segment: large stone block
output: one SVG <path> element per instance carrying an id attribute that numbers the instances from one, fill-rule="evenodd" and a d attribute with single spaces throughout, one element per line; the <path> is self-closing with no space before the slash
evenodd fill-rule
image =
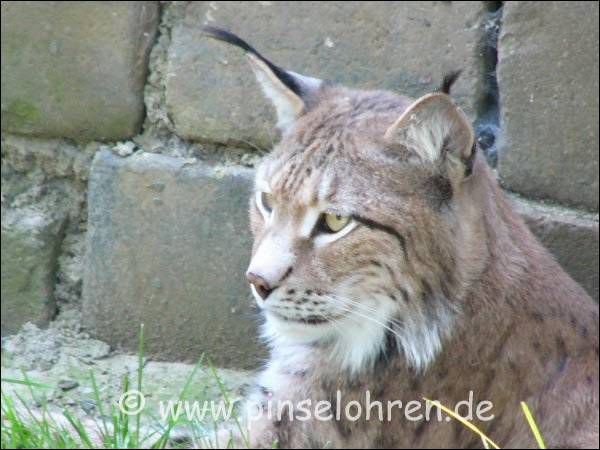
<path id="1" fill-rule="evenodd" d="M 1 221 L 1 332 L 2 336 L 18 332 L 23 324 L 30 322 L 44 328 L 55 314 L 55 307 L 53 291 L 58 254 L 65 226 L 65 217 L 58 215 L 53 216 L 34 209 L 27 208 L 13 209 L 2 206 Z"/>
<path id="2" fill-rule="evenodd" d="M 561 208 L 546 206 L 542 204 L 522 200 L 512 197 L 512 202 L 517 212 L 521 214 L 530 228 L 572 278 L 584 287 L 597 302 L 599 298 L 599 239 L 598 216 Z"/>
<path id="3" fill-rule="evenodd" d="M 83 298 L 84 323 L 93 335 L 116 347 L 131 351 L 136 351 L 140 324 L 144 322 L 146 351 L 158 360 L 195 360 L 204 352 L 219 366 L 245 368 L 254 367 L 260 352 L 257 337 L 257 316 L 244 275 L 248 263 L 251 246 L 248 218 L 248 204 L 252 183 L 252 172 L 248 169 L 231 166 L 209 166 L 184 159 L 144 153 L 122 158 L 105 150 L 97 153 L 90 176 L 88 236 Z"/>
<path id="4" fill-rule="evenodd" d="M 1 40 L 2 67 L 1 72 L 1 90 L 2 130 L 24 134 L 72 138 L 78 140 L 116 140 L 131 136 L 138 132 L 143 118 L 143 88 L 146 72 L 148 50 L 157 29 L 158 2 L 144 1 L 112 2 L 1 2 L 2 23 Z"/>
<path id="5" fill-rule="evenodd" d="M 599 35 L 598 2 L 523 2 L 505 2 L 502 28 L 499 44 L 498 78 L 501 96 L 501 112 L 502 136 L 499 154 L 499 174 L 505 187 L 534 198 L 545 198 L 598 211 L 598 182 L 599 64 L 598 55 Z"/>
<path id="6" fill-rule="evenodd" d="M 274 111 L 264 98 L 240 50 L 202 36 L 202 25 L 208 23 L 228 29 L 242 36 L 278 65 L 300 73 L 339 82 L 351 87 L 371 89 L 390 89 L 415 97 L 438 88 L 444 74 L 460 68 L 464 71 L 453 93 L 469 114 L 474 113 L 485 76 L 482 58 L 486 7 L 483 2 L 190 2 L 173 26 L 166 70 L 166 102 L 176 133 L 183 138 L 233 144 L 246 143 L 269 149 L 278 134 L 274 129 Z"/>

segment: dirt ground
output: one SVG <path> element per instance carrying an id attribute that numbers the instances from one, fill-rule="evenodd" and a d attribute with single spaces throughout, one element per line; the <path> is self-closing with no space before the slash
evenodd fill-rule
<path id="1" fill-rule="evenodd" d="M 79 417 L 86 420 L 97 418 L 98 414 L 91 374 L 95 377 L 104 410 L 108 412 L 110 404 L 117 405 L 123 391 L 124 379 L 129 376 L 131 389 L 137 387 L 138 356 L 114 352 L 107 344 L 89 337 L 78 329 L 79 318 L 76 310 L 62 313 L 57 321 L 53 322 L 48 329 L 42 330 L 31 324 L 25 325 L 20 333 L 2 339 L 2 393 L 13 398 L 22 397 L 34 411 L 41 412 L 44 407 L 51 413 L 60 414 L 65 408 Z M 149 415 L 142 415 L 145 426 L 152 427 L 151 421 L 159 416 L 159 401 L 177 401 L 194 368 L 191 364 L 159 362 L 144 360 L 142 389 L 146 402 L 144 410 Z M 222 395 L 217 380 L 209 367 L 200 364 L 184 400 L 222 400 Z M 249 389 L 252 378 L 251 372 L 217 369 L 218 378 L 225 388 L 230 399 L 241 399 Z M 28 387 L 9 380 L 29 380 L 47 387 Z"/>

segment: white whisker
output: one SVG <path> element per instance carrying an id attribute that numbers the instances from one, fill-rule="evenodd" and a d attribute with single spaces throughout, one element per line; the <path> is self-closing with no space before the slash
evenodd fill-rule
<path id="1" fill-rule="evenodd" d="M 365 319 L 370 320 L 370 321 L 379 325 L 383 328 L 389 331 L 399 338 L 401 338 L 397 331 L 396 331 L 387 325 L 367 315 L 361 313 L 351 308 L 350 308 L 346 305 L 344 305 L 340 302 L 339 304 L 342 308 L 345 311 L 351 314 L 354 314 Z"/>
<path id="2" fill-rule="evenodd" d="M 382 320 L 389 322 L 400 327 L 404 324 L 399 320 L 392 317 L 385 316 L 378 310 L 370 306 L 351 299 L 347 297 L 332 296 L 328 298 L 330 298 L 343 304 L 344 301 L 363 310 L 363 312 L 367 312 L 375 315 Z"/>

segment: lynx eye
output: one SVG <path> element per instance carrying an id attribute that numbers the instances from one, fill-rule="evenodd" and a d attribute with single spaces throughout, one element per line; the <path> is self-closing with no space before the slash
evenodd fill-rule
<path id="1" fill-rule="evenodd" d="M 262 207 L 267 213 L 271 213 L 273 209 L 274 205 L 274 196 L 270 193 L 265 192 L 261 192 L 260 195 L 260 202 Z"/>
<path id="2" fill-rule="evenodd" d="M 350 216 L 344 216 L 335 214 L 325 213 L 323 215 L 323 228 L 325 232 L 332 233 L 336 233 L 340 231 L 347 226 L 350 221 Z"/>

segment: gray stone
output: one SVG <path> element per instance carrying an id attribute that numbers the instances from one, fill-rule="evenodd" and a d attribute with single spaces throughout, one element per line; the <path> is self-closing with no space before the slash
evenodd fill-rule
<path id="1" fill-rule="evenodd" d="M 599 239 L 598 216 L 561 208 L 546 206 L 540 203 L 525 201 L 512 197 L 514 207 L 522 216 L 533 232 L 550 251 L 571 277 L 585 288 L 592 298 L 598 301 L 599 297 Z"/>
<path id="2" fill-rule="evenodd" d="M 248 263 L 251 246 L 248 218 L 248 201 L 252 184 L 252 170 L 234 166 L 212 166 L 184 159 L 139 152 L 127 158 L 121 158 L 104 149 L 96 155 L 90 176 L 87 251 L 83 293 L 83 317 L 85 325 L 91 334 L 115 347 L 137 352 L 140 324 L 144 324 L 145 348 L 149 355 L 158 360 L 195 360 L 203 353 L 219 366 L 243 368 L 255 367 L 260 352 L 257 337 L 256 311 L 244 275 Z"/>
<path id="3" fill-rule="evenodd" d="M 392 89 L 408 95 L 419 96 L 438 88 L 444 74 L 462 68 L 463 73 L 454 90 L 456 97 L 470 115 L 474 113 L 485 75 L 482 57 L 487 12 L 484 2 L 429 2 L 416 4 L 412 2 L 218 2 L 190 2 L 173 26 L 165 78 L 167 107 L 178 135 L 186 139 L 211 141 L 237 145 L 241 143 L 268 149 L 278 137 L 274 127 L 274 112 L 270 104 L 264 99 L 240 50 L 202 36 L 201 25 L 208 23 L 229 29 L 246 39 L 267 57 L 280 66 L 304 74 L 336 81 L 351 87 L 371 89 Z"/>
<path id="4" fill-rule="evenodd" d="M 552 199 L 556 201 L 597 211 L 599 186 L 598 182 L 599 64 L 598 60 L 599 30 L 598 2 L 523 2 L 505 2 L 502 29 L 499 44 L 498 78 L 501 95 L 501 121 L 503 129 L 499 157 L 499 172 L 503 185 L 509 189 L 534 198 Z"/>
<path id="5" fill-rule="evenodd" d="M 143 118 L 143 88 L 146 72 L 148 52 L 157 28 L 158 2 L 74 2 L 61 1 L 57 2 L 1 2 L 2 23 L 1 40 L 2 65 L 1 74 L 1 90 L 2 130 L 24 134 L 73 138 L 77 140 L 116 140 L 131 136 L 138 132 Z"/>
<path id="6" fill-rule="evenodd" d="M 68 391 L 76 388 L 79 387 L 79 383 L 75 380 L 69 379 L 65 380 L 63 380 L 59 381 L 58 386 L 62 391 Z"/>
<path id="7" fill-rule="evenodd" d="M 57 260 L 65 224 L 65 217 L 55 217 L 34 209 L 24 208 L 16 209 L 8 208 L 2 205 L 1 222 L 1 336 L 17 333 L 25 323 L 31 322 L 41 327 L 47 326 L 55 312 L 55 306 L 53 292 Z"/>

